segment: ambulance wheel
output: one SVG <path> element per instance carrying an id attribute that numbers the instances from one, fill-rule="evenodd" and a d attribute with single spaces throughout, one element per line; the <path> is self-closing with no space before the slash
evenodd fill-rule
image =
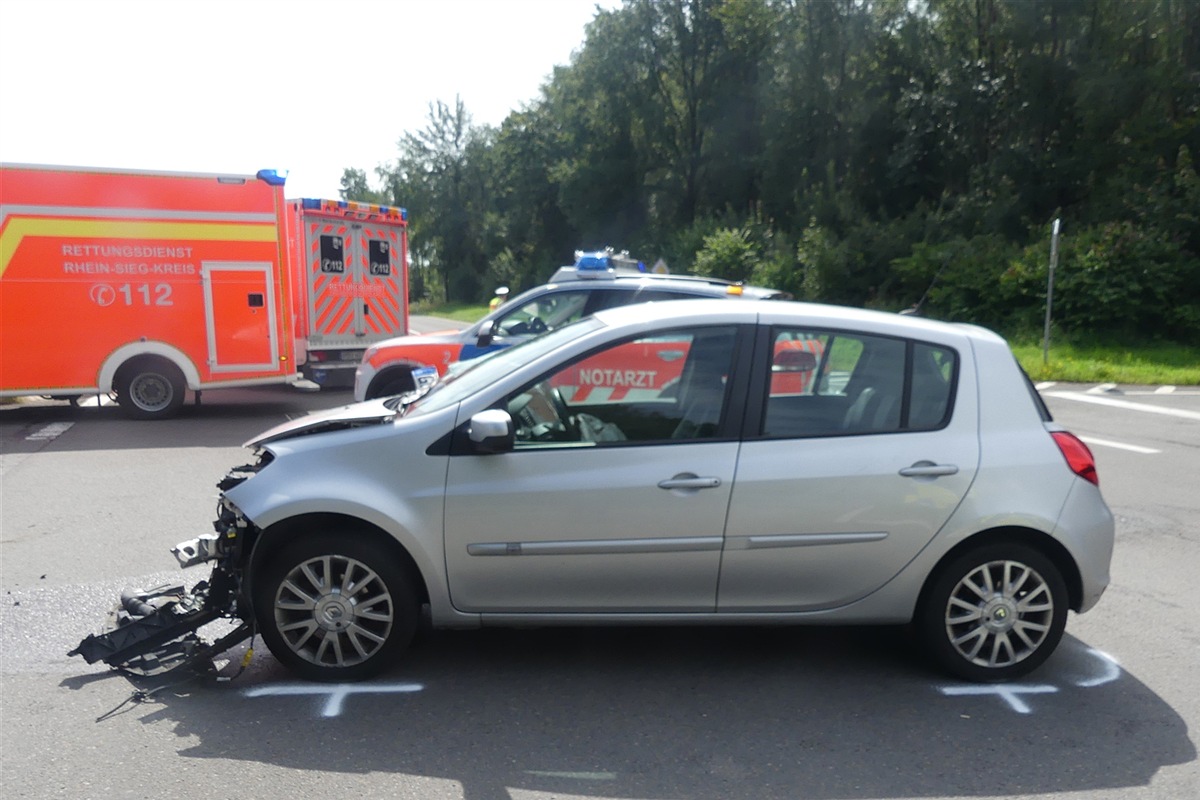
<path id="1" fill-rule="evenodd" d="M 122 366 L 115 375 L 114 384 L 118 402 L 124 414 L 132 419 L 163 419 L 173 416 L 185 402 L 186 383 L 182 372 L 173 364 L 161 358 L 148 357 L 136 359 Z"/>
<path id="2" fill-rule="evenodd" d="M 379 673 L 393 662 L 395 655 L 412 641 L 420 614 L 415 586 L 403 564 L 384 547 L 359 531 L 340 529 L 309 533 L 283 546 L 254 578 L 254 611 L 259 630 L 273 655 L 293 672 L 309 680 L 332 682 L 361 680 Z"/>

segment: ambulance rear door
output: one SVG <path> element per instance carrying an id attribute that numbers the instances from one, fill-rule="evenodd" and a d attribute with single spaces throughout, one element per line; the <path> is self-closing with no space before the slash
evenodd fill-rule
<path id="1" fill-rule="evenodd" d="M 405 334 L 403 322 L 404 278 L 401 263 L 402 243 L 397 227 L 365 221 L 307 215 L 304 219 L 305 243 L 304 247 L 309 300 L 309 349 L 360 348 L 386 337 Z"/>
<path id="2" fill-rule="evenodd" d="M 351 225 L 351 257 L 358 262 L 357 276 L 361 287 L 361 300 L 357 308 L 357 335 L 365 338 L 365 343 L 370 344 L 388 337 L 406 335 L 405 316 L 405 277 L 401 262 L 403 245 L 400 226 L 369 222 Z"/>

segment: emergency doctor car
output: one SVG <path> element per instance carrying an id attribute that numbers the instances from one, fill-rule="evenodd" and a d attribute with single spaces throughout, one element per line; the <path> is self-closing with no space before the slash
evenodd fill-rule
<path id="1" fill-rule="evenodd" d="M 442 628 L 582 624 L 911 624 L 933 663 L 953 675 L 977 681 L 1006 681 L 1034 670 L 1052 655 L 1064 632 L 1068 611 L 1085 612 L 1098 602 L 1108 583 L 1115 524 L 1100 492 L 1095 462 L 1084 443 L 1055 423 L 1002 339 L 986 330 L 883 313 L 790 302 L 691 300 L 609 309 L 488 357 L 424 391 L 308 415 L 270 430 L 248 443 L 255 457 L 223 478 L 215 531 L 175 548 L 182 566 L 212 563 L 212 575 L 193 590 L 127 591 L 113 629 L 84 639 L 74 653 L 124 669 L 193 665 L 238 640 L 260 633 L 275 657 L 306 679 L 359 680 L 385 669 L 409 644 L 424 606 L 433 625 Z M 192 630 L 222 615 L 241 626 L 211 646 L 198 641 Z M 651 362 L 678 376 L 655 390 L 636 385 Z M 633 375 L 623 392 L 594 390 L 593 375 Z"/>
<path id="2" fill-rule="evenodd" d="M 422 379 L 446 373 L 451 363 L 468 361 L 546 333 L 602 309 L 643 302 L 707 297 L 722 298 L 790 299 L 786 292 L 710 278 L 648 272 L 626 253 L 608 250 L 591 252 L 577 251 L 575 265 L 559 268 L 550 283 L 530 290 L 496 307 L 480 321 L 463 331 L 452 330 L 425 335 L 390 338 L 366 349 L 357 371 L 354 387 L 355 399 L 360 401 L 412 391 Z"/>

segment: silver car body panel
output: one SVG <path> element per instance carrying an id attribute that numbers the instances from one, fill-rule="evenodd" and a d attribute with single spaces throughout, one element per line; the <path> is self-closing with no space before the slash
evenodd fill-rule
<path id="1" fill-rule="evenodd" d="M 738 451 L 737 442 L 656 445 L 640 448 L 633 460 L 630 448 L 605 448 L 516 451 L 489 458 L 462 457 L 451 459 L 446 489 L 446 558 L 451 594 L 456 607 L 468 611 L 533 611 L 551 608 L 557 611 L 714 611 L 724 525 Z M 717 485 L 705 490 L 674 491 L 658 488 L 660 482 L 682 474 L 717 478 Z M 513 554 L 502 558 L 481 557 L 480 547 L 492 548 L 500 541 Z"/>
<path id="2" fill-rule="evenodd" d="M 275 456 L 270 466 L 240 485 L 226 491 L 226 496 L 249 519 L 263 529 L 283 521 L 312 514 L 340 514 L 370 523 L 393 537 L 410 553 L 430 592 L 430 605 L 436 619 L 451 624 L 456 615 L 445 592 L 446 580 L 442 542 L 445 476 L 449 457 L 426 455 L 425 449 L 454 425 L 455 407 L 436 413 L 369 427 L 278 440 L 265 447 Z M 460 624 L 468 626 L 479 624 L 476 619 L 466 618 Z"/>

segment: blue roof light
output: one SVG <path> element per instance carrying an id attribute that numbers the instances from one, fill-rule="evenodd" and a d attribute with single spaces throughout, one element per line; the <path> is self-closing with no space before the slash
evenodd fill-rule
<path id="1" fill-rule="evenodd" d="M 576 268 L 580 270 L 608 270 L 611 266 L 611 259 L 609 251 L 594 251 L 592 252 L 581 252 L 577 253 Z"/>
<path id="2" fill-rule="evenodd" d="M 258 171 L 256 177 L 271 186 L 284 186 L 288 174 L 288 170 L 263 169 Z"/>

